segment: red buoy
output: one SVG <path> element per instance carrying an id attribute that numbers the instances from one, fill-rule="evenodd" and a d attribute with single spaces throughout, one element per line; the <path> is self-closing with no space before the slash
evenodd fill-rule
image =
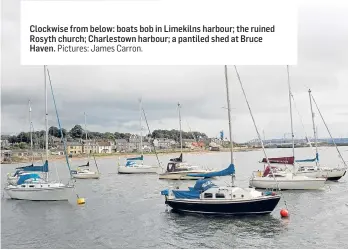
<path id="1" fill-rule="evenodd" d="M 289 213 L 287 209 L 281 209 L 280 212 L 281 217 L 283 217 L 284 218 L 289 216 Z"/>

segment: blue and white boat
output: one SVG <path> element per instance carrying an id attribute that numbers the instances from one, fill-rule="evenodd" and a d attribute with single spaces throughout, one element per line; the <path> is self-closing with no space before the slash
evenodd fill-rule
<path id="1" fill-rule="evenodd" d="M 229 167 L 223 170 L 208 173 L 186 174 L 189 176 L 203 178 L 202 180 L 197 180 L 195 185 L 187 190 L 168 190 L 168 189 L 161 191 L 161 194 L 165 196 L 165 204 L 169 205 L 174 211 L 181 212 L 204 214 L 231 215 L 262 214 L 269 214 L 274 210 L 280 200 L 280 196 L 273 192 L 261 192 L 257 191 L 253 188 L 242 188 L 234 185 L 235 171 L 233 152 L 233 146 L 230 109 L 230 105 L 227 75 L 227 66 L 225 66 L 225 72 L 227 96 L 229 127 L 231 146 L 231 161 Z M 210 178 L 221 176 L 229 176 L 229 174 L 232 178 L 230 186 L 222 187 L 219 186 L 210 181 Z"/>
<path id="2" fill-rule="evenodd" d="M 143 153 L 142 136 L 142 128 L 143 130 L 142 123 L 142 102 L 140 98 L 139 100 L 140 120 L 140 146 L 141 156 L 139 157 L 127 158 L 126 160 L 126 164 L 123 166 L 118 165 L 118 173 L 123 174 L 139 174 L 152 173 L 156 173 L 160 170 L 158 166 L 146 165 L 143 163 L 144 159 Z"/>
<path id="3" fill-rule="evenodd" d="M 123 174 L 136 174 L 153 173 L 157 173 L 158 169 L 158 167 L 156 166 L 152 166 L 143 164 L 143 162 L 144 158 L 142 154 L 140 157 L 127 158 L 126 160 L 126 164 L 123 166 L 119 166 L 118 169 L 118 173 Z"/>
<path id="4" fill-rule="evenodd" d="M 29 173 L 19 173 L 19 178 L 15 184 L 9 184 L 5 186 L 5 191 L 11 199 L 15 199 L 35 201 L 55 201 L 68 200 L 72 191 L 73 186 L 68 184 L 66 185 L 57 181 L 53 181 L 49 180 L 48 155 L 48 120 L 47 97 L 46 67 L 44 65 L 45 81 L 45 129 L 46 159 L 45 163 L 41 166 L 29 166 L 22 168 L 25 170 L 31 169 Z M 43 178 L 36 173 L 32 172 L 34 169 L 44 173 L 45 176 Z M 56 110 L 59 127 L 62 135 L 60 123 L 57 110 Z M 70 171 L 70 167 L 66 156 L 67 163 Z M 53 97 L 54 99 L 53 90 L 52 92 Z"/>
<path id="5" fill-rule="evenodd" d="M 205 179 L 197 180 L 194 186 L 187 189 L 189 190 L 164 190 L 160 193 L 165 196 L 165 203 L 173 209 L 173 211 L 203 214 L 232 215 L 259 214 L 267 214 L 272 212 L 277 205 L 281 197 L 273 192 L 264 192 L 264 193 L 257 191 L 253 188 L 243 188 L 232 185 L 231 186 L 221 187 L 213 183 L 210 178 L 218 176 L 225 176 L 229 175 L 234 176 L 235 170 L 234 165 L 230 164 L 228 168 L 221 171 L 204 174 L 189 174 L 189 175 L 202 177 Z"/>

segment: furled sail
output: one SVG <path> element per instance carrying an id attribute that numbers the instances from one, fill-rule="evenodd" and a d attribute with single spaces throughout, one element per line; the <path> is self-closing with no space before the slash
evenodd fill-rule
<path id="1" fill-rule="evenodd" d="M 16 176 L 21 172 L 48 172 L 48 161 L 46 160 L 44 164 L 45 165 L 39 166 L 34 166 L 32 163 L 32 165 L 16 168 L 17 170 L 14 175 L 15 176 Z"/>
<path id="2" fill-rule="evenodd" d="M 142 162 L 143 158 L 143 155 L 139 156 L 141 157 L 127 158 L 127 162 L 128 161 L 141 160 Z"/>
<path id="3" fill-rule="evenodd" d="M 187 174 L 187 176 L 197 177 L 210 178 L 220 176 L 224 176 L 231 175 L 235 174 L 235 169 L 234 164 L 230 164 L 228 168 L 224 169 L 225 170 L 218 171 L 207 173 L 201 173 L 191 174 Z"/>
<path id="4" fill-rule="evenodd" d="M 294 164 L 294 157 L 280 157 L 278 158 L 268 158 L 268 159 L 270 163 L 281 164 Z M 262 161 L 262 163 L 267 163 L 267 162 L 266 158 L 263 158 Z"/>
<path id="5" fill-rule="evenodd" d="M 312 159 L 297 160 L 295 161 L 298 162 L 312 162 L 319 161 L 319 155 L 320 154 L 316 153 L 316 157 Z"/>

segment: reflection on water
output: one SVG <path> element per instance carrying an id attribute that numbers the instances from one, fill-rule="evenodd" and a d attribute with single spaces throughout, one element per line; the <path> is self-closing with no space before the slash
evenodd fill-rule
<path id="1" fill-rule="evenodd" d="M 348 206 L 345 205 L 348 199 L 346 176 L 338 182 L 328 184 L 324 190 L 312 191 L 283 191 L 283 199 L 279 203 L 274 212 L 269 215 L 233 217 L 205 215 L 182 214 L 174 213 L 164 205 L 164 197 L 159 194 L 162 189 L 177 186 L 186 187 L 194 185 L 194 181 L 177 181 L 159 180 L 156 174 L 140 175 L 117 175 L 117 157 L 105 159 L 98 159 L 98 165 L 102 174 L 100 180 L 77 180 L 76 187 L 80 196 L 86 198 L 86 204 L 81 206 L 76 205 L 76 198 L 73 194 L 69 202 L 36 202 L 9 200 L 5 194 L 1 204 L 2 222 L 1 240 L 3 248 L 341 248 L 348 247 Z M 251 171 L 264 167 L 256 162 L 263 157 L 261 151 L 236 153 L 236 184 L 242 187 L 247 187 Z M 187 161 L 219 169 L 228 167 L 229 153 L 212 153 L 204 155 L 186 155 Z M 336 167 L 339 161 L 334 148 L 320 148 L 323 164 Z M 64 162 L 55 162 L 61 180 L 65 182 L 70 178 Z M 270 149 L 268 157 L 291 154 L 291 149 Z M 6 180 L 6 173 L 14 170 L 15 165 L 2 165 L 2 181 Z M 278 212 L 287 206 L 291 217 L 282 220 Z M 300 157 L 305 157 L 313 152 L 307 148 L 295 150 Z M 216 183 L 224 185 L 230 182 L 230 177 L 217 178 Z M 156 164 L 157 160 L 151 155 L 145 158 L 146 164 Z M 85 162 L 72 158 L 73 166 Z M 159 159 L 165 163 L 171 156 L 163 156 Z M 348 150 L 342 153 L 348 158 Z M 55 168 L 50 176 L 54 177 Z"/>

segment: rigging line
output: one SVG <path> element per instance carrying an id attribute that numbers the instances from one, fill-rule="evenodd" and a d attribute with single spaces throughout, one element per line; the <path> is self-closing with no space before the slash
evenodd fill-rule
<path id="1" fill-rule="evenodd" d="M 145 111 L 143 107 L 142 108 L 142 109 L 146 123 L 148 130 L 149 134 L 151 134 L 151 133 L 148 123 Z M 163 172 L 164 170 L 162 166 L 158 157 L 158 156 L 155 145 L 154 144 L 154 149 L 155 153 L 159 166 L 159 168 L 160 166 Z"/>
<path id="2" fill-rule="evenodd" d="M 279 184 L 274 174 L 271 166 L 267 155 L 264 146 L 263 141 L 258 130 L 254 117 L 252 113 L 251 108 L 248 101 L 243 85 L 238 71 L 236 66 L 234 65 L 235 70 L 240 84 L 241 88 L 247 104 L 249 111 L 250 114 L 253 121 L 254 126 L 261 144 L 263 152 L 265 156 L 266 160 L 271 172 L 279 191 Z M 286 208 L 287 206 L 287 205 L 281 190 L 280 189 L 280 193 L 283 198 Z"/>
<path id="3" fill-rule="evenodd" d="M 313 149 L 312 146 L 312 144 L 309 138 L 307 133 L 306 132 L 303 121 L 302 117 L 297 107 L 293 94 L 291 94 L 291 98 L 292 97 L 295 109 L 297 112 L 300 119 L 301 124 L 305 134 L 307 140 L 309 144 L 311 149 Z"/>
<path id="4" fill-rule="evenodd" d="M 348 168 L 347 164 L 344 159 L 335 142 L 327 125 L 317 104 L 312 93 L 310 93 L 311 96 L 317 108 L 318 112 L 319 113 L 326 128 L 332 140 L 341 159 L 342 160 L 345 167 L 346 168 Z"/>
<path id="5" fill-rule="evenodd" d="M 49 80 L 51 91 L 55 108 L 57 120 L 58 122 L 59 128 L 61 135 L 61 139 L 63 143 L 65 154 L 66 161 L 68 166 L 70 177 L 71 181 L 73 179 L 72 177 L 70 165 L 67 152 L 66 143 L 63 137 L 62 127 L 60 121 L 57 108 L 54 94 L 53 89 L 52 82 L 50 76 L 50 74 L 48 68 L 46 68 Z M 73 185 L 74 190 L 77 197 L 79 198 L 78 194 L 76 192 L 75 185 Z"/>

